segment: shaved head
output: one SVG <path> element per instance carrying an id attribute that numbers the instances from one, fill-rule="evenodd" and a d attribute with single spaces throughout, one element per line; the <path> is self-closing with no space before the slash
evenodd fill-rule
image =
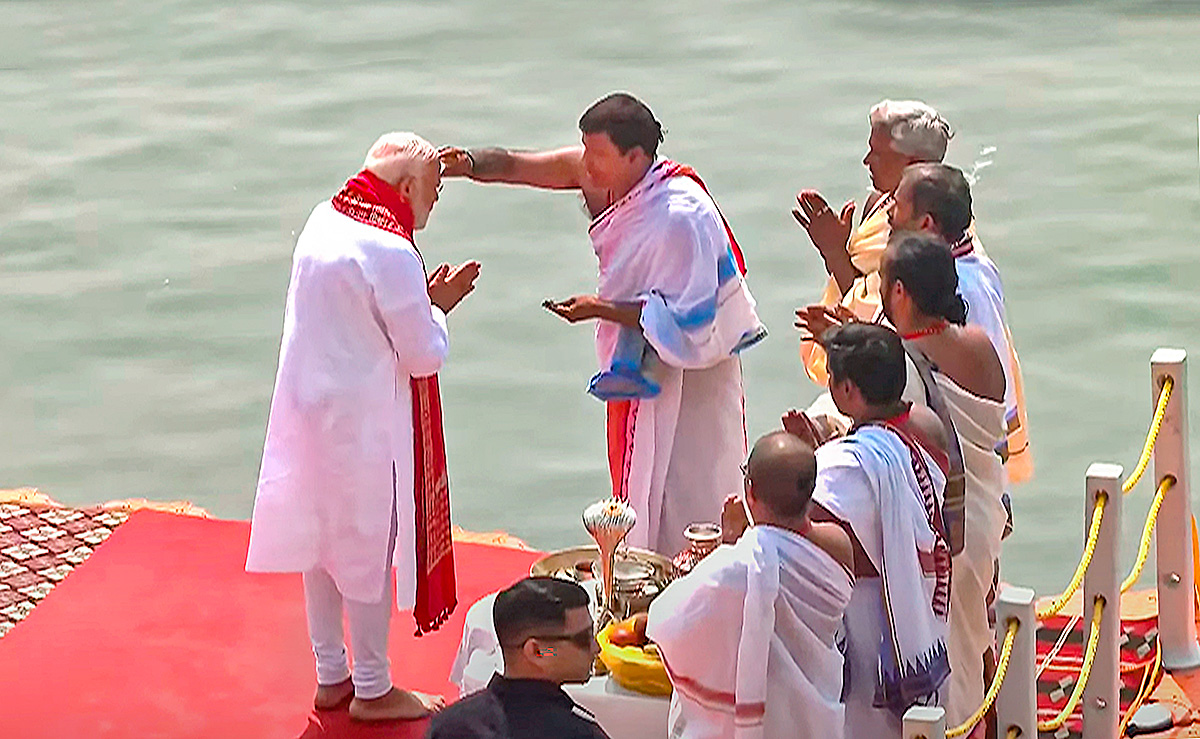
<path id="1" fill-rule="evenodd" d="M 814 489 L 817 468 L 813 450 L 801 438 L 781 430 L 766 434 L 756 442 L 748 460 L 747 473 L 752 497 L 779 519 L 799 518 L 805 514 Z"/>

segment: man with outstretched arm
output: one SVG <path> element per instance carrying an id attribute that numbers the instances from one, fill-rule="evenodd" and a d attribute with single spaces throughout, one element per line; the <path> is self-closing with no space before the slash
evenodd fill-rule
<path id="1" fill-rule="evenodd" d="M 741 490 L 740 463 L 746 454 L 740 352 L 766 335 L 744 279 L 745 266 L 737 241 L 694 170 L 657 155 L 663 128 L 646 105 L 628 93 L 612 93 L 591 105 L 578 122 L 583 145 L 542 152 L 520 152 L 497 148 L 441 151 L 447 176 L 465 176 L 479 182 L 498 182 L 581 192 L 592 219 L 588 232 L 599 263 L 598 293 L 545 302 L 545 307 L 571 323 L 597 319 L 596 348 L 600 370 L 588 390 L 607 403 L 607 448 L 613 495 L 631 502 L 639 517 L 628 543 L 672 555 L 685 545 L 682 532 L 690 522 L 717 519 L 726 495 Z"/>

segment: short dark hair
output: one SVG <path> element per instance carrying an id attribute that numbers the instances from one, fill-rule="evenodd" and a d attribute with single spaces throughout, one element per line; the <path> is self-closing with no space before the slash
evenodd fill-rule
<path id="1" fill-rule="evenodd" d="M 940 233 L 949 241 L 957 241 L 967 231 L 972 219 L 972 203 L 969 183 L 960 169 L 940 163 L 918 163 L 906 168 L 902 179 L 911 182 L 912 213 L 917 216 L 927 214 L 931 215 Z"/>
<path id="2" fill-rule="evenodd" d="M 553 577 L 530 577 L 521 580 L 497 594 L 493 606 L 493 619 L 496 636 L 502 647 L 511 648 L 519 647 L 525 639 L 545 628 L 562 628 L 565 624 L 566 612 L 571 609 L 586 607 L 590 604 L 587 592 L 577 583 Z"/>
<path id="3" fill-rule="evenodd" d="M 631 94 L 616 91 L 593 103 L 583 114 L 579 121 L 579 128 L 583 134 L 606 133 L 623 155 L 634 147 L 639 147 L 652 159 L 656 156 L 658 144 L 664 140 L 663 128 L 647 106 Z"/>
<path id="4" fill-rule="evenodd" d="M 880 325 L 852 322 L 828 330 L 821 336 L 821 343 L 827 354 L 827 367 L 831 382 L 851 381 L 858 388 L 866 402 L 872 405 L 884 405 L 900 401 L 907 379 L 904 350 L 899 336 L 893 331 Z"/>
<path id="5" fill-rule="evenodd" d="M 955 261 L 948 245 L 940 238 L 927 233 L 897 232 L 891 235 L 884 259 L 884 270 L 890 284 L 881 287 L 885 291 L 893 281 L 900 281 L 923 314 L 944 319 L 957 325 L 965 325 L 969 307 L 958 292 L 958 279 Z"/>
<path id="6" fill-rule="evenodd" d="M 798 518 L 806 513 L 815 485 L 817 469 L 814 451 L 810 446 L 797 436 L 783 430 L 778 430 L 760 437 L 755 443 L 747 463 L 747 476 L 752 486 L 754 497 L 776 515 L 785 518 Z"/>

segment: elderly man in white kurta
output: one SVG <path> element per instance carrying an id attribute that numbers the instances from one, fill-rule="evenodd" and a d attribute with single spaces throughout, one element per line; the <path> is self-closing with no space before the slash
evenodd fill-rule
<path id="1" fill-rule="evenodd" d="M 397 606 L 413 612 L 419 634 L 438 627 L 456 605 L 445 456 L 437 375 L 448 353 L 446 314 L 473 288 L 480 266 L 472 261 L 453 269 L 444 263 L 428 277 L 412 234 L 425 226 L 440 189 L 441 166 L 433 146 L 415 134 L 395 133 L 382 136 L 370 149 L 363 169 L 333 197 L 315 207 L 297 242 L 287 300 L 281 350 L 255 504 L 247 564 L 250 572 L 301 572 L 317 676 L 316 709 L 327 710 L 349 704 L 351 718 L 370 721 L 421 717 L 443 706 L 443 699 L 393 687 L 387 650 L 393 567 Z M 348 662 L 343 632 L 343 610 L 351 630 L 353 672 Z"/>
<path id="2" fill-rule="evenodd" d="M 718 208 L 693 169 L 657 156 L 663 129 L 646 105 L 628 93 L 612 93 L 593 104 L 579 120 L 583 146 L 544 152 L 448 149 L 442 152 L 448 175 L 464 175 L 476 180 L 580 191 L 593 219 L 588 231 L 599 265 L 598 294 L 545 302 L 545 307 L 571 323 L 597 319 L 596 349 L 600 370 L 588 390 L 607 405 L 606 441 L 613 496 L 630 501 L 639 516 L 627 543 L 673 555 L 686 544 L 682 531 L 692 522 L 716 520 L 726 495 L 738 492 L 742 484 L 739 466 L 747 451 L 740 352 L 766 336 L 745 281 L 742 254 Z"/>

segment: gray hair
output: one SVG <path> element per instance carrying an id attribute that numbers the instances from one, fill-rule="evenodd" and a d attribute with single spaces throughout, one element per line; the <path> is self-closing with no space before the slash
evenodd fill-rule
<path id="1" fill-rule="evenodd" d="M 893 148 L 900 153 L 932 162 L 942 162 L 949 141 L 954 135 L 949 123 L 934 109 L 921 101 L 901 101 L 883 100 L 871 109 L 869 117 L 872 128 L 885 127 L 890 134 Z"/>
<path id="2" fill-rule="evenodd" d="M 404 178 L 417 176 L 425 165 L 438 159 L 437 151 L 430 142 L 412 132 L 393 132 L 382 135 L 370 148 L 362 167 L 395 187 Z"/>

